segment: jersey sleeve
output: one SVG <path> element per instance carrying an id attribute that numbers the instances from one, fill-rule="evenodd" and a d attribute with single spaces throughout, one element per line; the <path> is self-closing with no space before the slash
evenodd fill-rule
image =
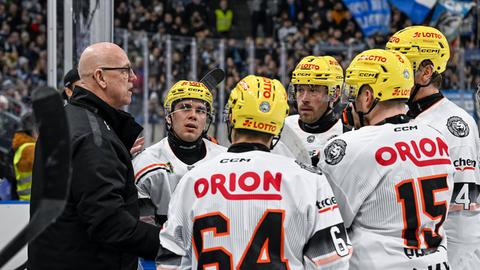
<path id="1" fill-rule="evenodd" d="M 173 193 L 168 209 L 168 218 L 160 232 L 160 243 L 162 247 L 174 253 L 179 259 L 181 256 L 181 260 L 176 260 L 176 263 L 181 264 L 192 260 L 189 257 L 189 251 L 191 247 L 191 233 L 188 228 L 189 224 L 192 223 L 191 220 L 188 220 L 189 212 L 188 214 L 189 209 L 187 199 L 185 198 L 187 193 L 187 183 L 192 180 L 186 177 L 182 178 Z M 171 258 L 163 258 L 159 257 L 156 264 L 165 265 L 171 264 Z"/>
<path id="2" fill-rule="evenodd" d="M 466 210 L 471 206 L 476 207 L 476 203 L 479 203 L 480 178 L 478 162 L 479 162 L 479 158 L 478 153 L 479 149 L 472 144 L 465 144 L 465 145 L 450 147 L 450 155 L 455 167 L 454 182 L 454 191 L 452 197 L 452 210 L 456 210 L 463 205 Z M 455 200 L 459 196 L 464 199 Z"/>
<path id="3" fill-rule="evenodd" d="M 352 247 L 345 228 L 338 206 L 336 198 L 330 186 L 325 178 L 319 176 L 317 181 L 318 185 L 315 203 L 312 201 L 310 205 L 309 220 L 312 224 L 311 234 L 307 243 L 304 249 L 304 264 L 307 269 L 348 269 L 349 265 L 348 261 L 351 255 Z"/>
<path id="4" fill-rule="evenodd" d="M 153 214 L 156 221 L 160 226 L 166 219 L 168 208 L 168 204 L 170 200 L 171 196 L 169 185 L 169 164 L 150 163 L 146 165 L 140 166 L 136 165 L 134 168 L 136 185 L 138 193 L 139 200 L 142 201 L 141 205 L 143 209 L 139 210 L 146 215 L 142 215 L 142 219 L 146 218 L 150 219 L 149 215 Z M 153 205 L 153 209 L 149 209 L 152 207 Z"/>

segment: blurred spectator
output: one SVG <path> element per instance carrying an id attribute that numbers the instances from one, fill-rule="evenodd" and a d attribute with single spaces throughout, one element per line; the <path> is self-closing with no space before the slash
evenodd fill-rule
<path id="1" fill-rule="evenodd" d="M 184 0 L 180 1 L 166 0 L 127 0 L 114 2 L 114 22 L 115 30 L 127 30 L 129 35 L 128 50 L 136 71 L 143 66 L 140 31 L 149 32 L 149 77 L 147 81 L 149 91 L 157 93 L 161 104 L 167 84 L 167 75 L 166 35 L 172 35 L 172 65 L 173 83 L 179 79 L 187 79 L 191 75 L 191 37 L 197 38 L 197 76 L 204 74 L 210 69 L 219 66 L 220 58 L 218 37 L 241 37 L 237 40 L 227 39 L 225 49 L 225 69 L 227 70 L 226 85 L 234 85 L 239 77 L 247 75 L 250 65 L 249 40 L 253 40 L 255 47 L 255 70 L 275 78 L 280 77 L 282 63 L 286 63 L 285 72 L 287 77 L 301 57 L 311 54 L 317 55 L 326 54 L 334 55 L 344 67 L 348 66 L 348 61 L 360 51 L 361 46 L 372 48 L 382 48 L 390 35 L 376 35 L 366 38 L 342 0 L 247 0 L 248 10 L 238 10 L 240 0 Z M 15 101 L 26 102 L 33 88 L 47 84 L 46 1 L 36 0 L 0 0 L 0 93 Z M 453 72 L 445 72 L 445 88 L 463 88 L 463 80 L 467 89 L 477 89 L 477 85 L 480 81 L 480 68 L 476 59 L 463 66 L 464 78 L 460 66 L 463 62 L 454 49 L 448 66 Z M 392 11 L 390 24 L 392 33 L 412 24 L 406 15 L 391 6 Z M 463 35 L 459 46 L 468 49 L 477 49 L 475 35 Z M 141 104 L 135 104 L 135 100 L 141 100 L 143 80 L 137 84 L 131 108 L 141 112 Z M 225 28 L 218 29 L 217 11 L 221 11 L 220 18 L 226 18 Z M 286 56 L 285 62 L 280 61 L 282 48 L 285 48 Z M 122 44 L 123 31 L 114 37 Z M 227 14 L 232 11 L 232 19 Z M 210 7 L 223 6 L 216 9 Z M 18 106 L 14 109 L 19 112 Z"/>
<path id="2" fill-rule="evenodd" d="M 74 68 L 69 71 L 68 71 L 64 77 L 64 88 L 62 94 L 63 99 L 67 101 L 69 100 L 73 93 L 73 90 L 78 83 L 79 85 L 80 79 L 80 77 L 76 68 Z"/>
<path id="3" fill-rule="evenodd" d="M 232 10 L 228 5 L 228 1 L 226 0 L 220 0 L 219 7 L 220 8 L 215 9 L 216 32 L 219 36 L 223 38 L 227 38 L 230 36 L 230 32 L 232 28 L 234 18 L 234 14 Z"/>
<path id="4" fill-rule="evenodd" d="M 14 152 L 13 163 L 16 181 L 16 197 L 14 194 L 14 198 L 18 198 L 19 200 L 30 201 L 32 178 L 32 172 L 34 159 L 35 145 L 38 135 L 38 133 L 35 124 L 33 113 L 30 112 L 23 116 L 21 122 L 21 128 L 13 135 L 12 147 Z"/>

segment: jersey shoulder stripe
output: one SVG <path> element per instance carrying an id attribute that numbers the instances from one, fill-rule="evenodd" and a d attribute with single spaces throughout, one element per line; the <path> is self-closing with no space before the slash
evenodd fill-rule
<path id="1" fill-rule="evenodd" d="M 168 173 L 172 173 L 173 172 L 171 163 L 169 162 L 165 163 L 163 163 L 151 164 L 141 169 L 136 173 L 134 177 L 135 179 L 135 183 L 139 182 L 141 178 L 148 174 L 148 173 L 159 170 L 164 170 Z"/>

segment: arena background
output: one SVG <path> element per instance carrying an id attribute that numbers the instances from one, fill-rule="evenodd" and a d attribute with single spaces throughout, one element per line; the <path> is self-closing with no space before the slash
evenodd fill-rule
<path id="1" fill-rule="evenodd" d="M 209 132 L 218 138 L 220 143 L 226 144 L 225 127 L 221 122 L 223 106 L 230 90 L 241 77 L 251 73 L 280 79 L 287 88 L 294 65 L 304 56 L 329 54 L 335 56 L 345 68 L 357 53 L 368 48 L 382 48 L 392 33 L 406 26 L 414 24 L 432 25 L 441 29 L 451 41 L 452 56 L 445 74 L 443 89 L 447 95 L 476 117 L 475 108 L 475 93 L 480 82 L 478 39 L 478 1 L 426 0 L 271 0 L 227 1 L 228 7 L 233 13 L 233 22 L 231 28 L 224 32 L 217 31 L 215 10 L 219 8 L 219 0 L 129 0 L 122 1 L 104 0 L 74 1 L 0 0 L 0 94 L 9 100 L 9 111 L 18 116 L 29 110 L 29 95 L 35 87 L 48 84 L 61 90 L 64 72 L 77 64 L 79 54 L 90 42 L 112 40 L 127 51 L 139 79 L 136 83 L 132 103 L 127 109 L 145 128 L 146 146 L 164 137 L 164 114 L 162 105 L 164 96 L 171 85 L 179 79 L 199 80 L 210 68 L 221 67 L 228 75 L 215 94 L 216 119 Z"/>

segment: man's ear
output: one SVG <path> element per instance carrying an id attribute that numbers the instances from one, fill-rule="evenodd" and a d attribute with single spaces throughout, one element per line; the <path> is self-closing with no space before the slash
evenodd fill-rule
<path id="1" fill-rule="evenodd" d="M 422 66 L 421 66 L 417 72 L 420 72 L 420 83 L 423 84 L 427 84 L 431 79 L 434 72 L 434 68 L 433 65 L 429 64 L 428 65 Z"/>
<path id="2" fill-rule="evenodd" d="M 172 123 L 171 114 L 168 114 L 165 119 L 166 119 L 167 124 L 171 125 Z"/>
<path id="3" fill-rule="evenodd" d="M 103 89 L 105 89 L 107 86 L 107 84 L 103 76 L 103 71 L 102 73 L 100 69 L 98 69 L 94 71 L 94 75 L 93 75 L 95 80 L 99 86 Z"/>

